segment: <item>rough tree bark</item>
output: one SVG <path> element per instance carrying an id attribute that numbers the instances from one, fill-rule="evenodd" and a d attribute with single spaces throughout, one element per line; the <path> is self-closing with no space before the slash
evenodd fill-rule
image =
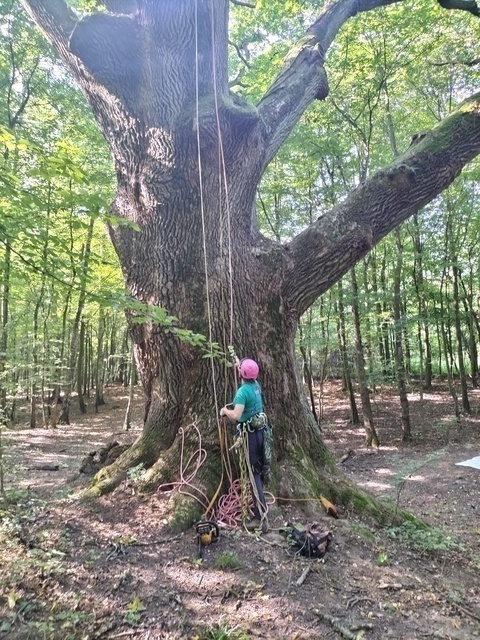
<path id="1" fill-rule="evenodd" d="M 356 190 L 343 203 L 313 223 L 286 246 L 261 236 L 256 226 L 255 196 L 261 175 L 312 100 L 325 98 L 329 92 L 323 58 L 343 24 L 356 13 L 391 4 L 398 0 L 336 0 L 327 4 L 303 39 L 291 50 L 278 77 L 256 107 L 228 90 L 228 0 L 138 0 L 128 4 L 125 14 L 105 13 L 78 18 L 61 0 L 20 0 L 50 40 L 84 92 L 115 159 L 118 185 L 112 211 L 139 226 L 139 232 L 126 225 L 109 229 L 130 293 L 140 302 L 163 307 L 185 327 L 208 336 L 226 348 L 231 325 L 236 353 L 258 359 L 267 405 L 275 431 L 278 491 L 293 487 L 301 494 L 330 484 L 330 495 L 334 495 L 335 470 L 295 374 L 293 341 L 300 316 L 395 226 L 413 214 L 449 185 L 465 165 L 480 152 L 479 96 L 473 97 L 418 144 Z M 212 391 L 214 380 L 221 403 L 230 396 L 222 363 L 204 360 L 199 352 L 153 323 L 130 324 L 136 358 L 146 396 L 145 424 L 142 438 L 111 467 L 99 474 L 90 493 L 98 494 L 114 486 L 133 464 L 153 465 L 150 478 L 176 476 L 178 429 L 198 417 L 209 452 L 218 451 L 217 412 Z M 210 456 L 198 481 L 214 486 L 220 474 L 218 455 Z"/>

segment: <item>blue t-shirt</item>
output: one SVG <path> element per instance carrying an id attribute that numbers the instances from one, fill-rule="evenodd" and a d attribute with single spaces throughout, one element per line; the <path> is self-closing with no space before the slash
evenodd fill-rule
<path id="1" fill-rule="evenodd" d="M 233 400 L 233 405 L 244 405 L 244 410 L 238 422 L 245 422 L 253 416 L 259 413 L 263 412 L 263 406 L 261 388 L 257 381 L 243 381 Z"/>

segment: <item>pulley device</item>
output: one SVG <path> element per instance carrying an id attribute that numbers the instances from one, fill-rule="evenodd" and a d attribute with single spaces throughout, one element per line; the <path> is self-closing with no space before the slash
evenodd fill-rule
<path id="1" fill-rule="evenodd" d="M 204 548 L 212 543 L 217 541 L 219 537 L 219 528 L 216 522 L 212 520 L 208 520 L 204 517 L 196 524 L 196 530 L 199 553 L 199 557 L 203 560 Z"/>

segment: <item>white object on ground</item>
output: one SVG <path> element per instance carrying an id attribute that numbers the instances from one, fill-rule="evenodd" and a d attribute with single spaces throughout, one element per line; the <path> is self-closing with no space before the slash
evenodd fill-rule
<path id="1" fill-rule="evenodd" d="M 457 464 L 455 465 L 472 467 L 480 470 L 480 456 L 478 456 L 462 462 L 454 463 Z"/>

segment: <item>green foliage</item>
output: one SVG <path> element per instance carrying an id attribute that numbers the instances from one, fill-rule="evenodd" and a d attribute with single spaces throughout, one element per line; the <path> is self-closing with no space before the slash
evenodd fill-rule
<path id="1" fill-rule="evenodd" d="M 239 625 L 231 626 L 227 621 L 222 621 L 204 633 L 199 636 L 199 640 L 249 640 L 251 636 L 242 631 Z"/>
<path id="2" fill-rule="evenodd" d="M 227 353 L 224 352 L 218 343 L 209 341 L 204 335 L 178 326 L 179 320 L 177 317 L 169 315 L 165 309 L 159 306 L 145 304 L 135 299 L 128 295 L 117 293 L 105 302 L 116 309 L 122 309 L 126 311 L 132 324 L 141 324 L 150 323 L 164 327 L 165 333 L 169 333 L 177 337 L 183 342 L 193 347 L 200 348 L 203 352 L 203 358 L 220 358 L 227 366 L 231 366 Z"/>
<path id="3" fill-rule="evenodd" d="M 370 542 L 376 538 L 372 532 L 367 526 L 360 523 L 351 523 L 349 528 L 352 533 Z"/>
<path id="4" fill-rule="evenodd" d="M 140 482 L 144 476 L 145 472 L 145 466 L 143 462 L 137 465 L 128 469 L 127 472 L 127 478 L 131 483 L 136 484 Z"/>
<path id="5" fill-rule="evenodd" d="M 387 529 L 387 535 L 392 539 L 407 545 L 411 545 L 415 548 L 423 552 L 435 553 L 442 552 L 446 552 L 461 548 L 461 544 L 452 537 L 440 529 L 434 527 L 430 527 L 418 521 L 404 521 L 401 525 Z"/>
<path id="6" fill-rule="evenodd" d="M 231 571 L 239 569 L 241 567 L 241 563 L 236 554 L 232 552 L 225 552 L 215 560 L 215 568 L 223 570 L 231 570 Z"/>
<path id="7" fill-rule="evenodd" d="M 125 613 L 124 618 L 125 622 L 133 625 L 138 623 L 146 610 L 146 607 L 142 601 L 136 596 L 131 602 L 127 604 Z"/>
<path id="8" fill-rule="evenodd" d="M 68 640 L 79 637 L 80 629 L 92 622 L 94 616 L 77 610 L 83 597 L 72 593 L 60 602 L 56 600 L 56 592 L 43 589 L 36 592 L 31 591 L 31 585 L 36 583 L 46 585 L 51 578 L 55 580 L 62 576 L 67 576 L 70 570 L 64 563 L 64 553 L 56 548 L 48 548 L 50 532 L 41 530 L 35 539 L 25 544 L 25 526 L 37 520 L 45 506 L 42 502 L 31 498 L 28 491 L 9 490 L 7 494 L 7 501 L 4 506 L 0 501 L 0 546 L 2 550 L 2 562 L 0 568 L 0 592 L 6 597 L 7 615 L 0 623 L 0 633 L 10 633 L 20 637 L 62 637 Z"/>
<path id="9" fill-rule="evenodd" d="M 87 13 L 96 13 L 105 11 L 105 0 L 66 0 L 67 4 L 77 11 L 82 14 Z"/>

